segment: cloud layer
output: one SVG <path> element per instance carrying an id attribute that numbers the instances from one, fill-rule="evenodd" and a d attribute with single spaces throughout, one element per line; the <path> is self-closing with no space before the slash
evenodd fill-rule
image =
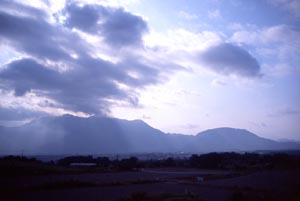
<path id="1" fill-rule="evenodd" d="M 142 36 L 147 30 L 147 23 L 140 17 L 127 12 L 119 8 L 107 8 L 99 5 L 79 6 L 75 4 L 68 4 L 64 11 L 66 18 L 63 24 L 49 21 L 49 16 L 41 10 L 24 6 L 19 6 L 15 3 L 11 4 L 5 1 L 1 4 L 9 9 L 0 9 L 0 40 L 6 45 L 12 47 L 17 52 L 24 55 L 20 58 L 9 62 L 0 70 L 0 85 L 3 91 L 14 91 L 15 96 L 22 96 L 30 92 L 40 96 L 49 98 L 57 103 L 57 106 L 68 110 L 90 114 L 104 113 L 108 110 L 112 100 L 124 101 L 136 106 L 138 99 L 136 90 L 152 84 L 158 84 L 164 77 L 164 72 L 171 71 L 172 67 L 166 70 L 160 69 L 153 63 L 148 62 L 144 59 L 140 59 L 134 55 L 126 56 L 126 52 L 120 55 L 117 63 L 94 56 L 98 49 L 83 38 L 73 28 L 104 39 L 103 45 L 113 49 L 128 46 L 141 46 Z"/>
<path id="2" fill-rule="evenodd" d="M 195 34 L 186 31 L 172 32 L 170 39 L 162 38 L 166 45 L 162 44 L 152 45 L 144 42 L 144 36 L 150 30 L 146 21 L 142 17 L 119 8 L 93 4 L 82 4 L 71 2 L 67 2 L 63 9 L 55 13 L 50 13 L 40 9 L 9 1 L 1 1 L 0 6 L 0 40 L 3 45 L 12 49 L 20 56 L 16 58 L 10 58 L 0 69 L 0 94 L 13 93 L 16 98 L 26 96 L 29 92 L 37 98 L 41 97 L 51 101 L 51 107 L 74 112 L 81 112 L 85 114 L 103 114 L 109 112 L 109 108 L 114 104 L 127 104 L 131 106 L 138 106 L 139 93 L 148 86 L 162 83 L 172 75 L 174 71 L 183 70 L 182 66 L 197 52 L 196 62 L 200 62 L 201 66 L 223 75 L 235 75 L 245 77 L 256 77 L 260 75 L 260 67 L 256 59 L 243 48 L 229 43 L 223 43 L 221 38 L 218 34 L 211 32 L 206 32 Z M 184 55 L 177 60 L 178 55 Z"/>

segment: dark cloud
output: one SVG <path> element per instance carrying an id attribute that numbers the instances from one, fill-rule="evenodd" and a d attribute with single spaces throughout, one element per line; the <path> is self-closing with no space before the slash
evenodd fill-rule
<path id="1" fill-rule="evenodd" d="M 256 77 L 260 76 L 260 66 L 257 60 L 248 52 L 242 48 L 238 46 L 228 43 L 222 43 L 215 46 L 210 47 L 200 54 L 200 61 L 207 67 L 218 73 L 228 75 L 233 74 L 246 77 Z"/>
<path id="2" fill-rule="evenodd" d="M 110 8 L 98 5 L 87 5 L 81 6 L 72 3 L 67 5 L 65 10 L 67 18 L 65 22 L 66 25 L 71 28 L 76 28 L 88 33 L 101 35 L 107 43 L 113 46 L 117 47 L 137 45 L 142 45 L 142 36 L 148 29 L 146 22 L 139 16 L 137 16 L 125 11 L 121 8 Z"/>
<path id="3" fill-rule="evenodd" d="M 85 32 L 94 33 L 94 34 L 98 32 L 98 30 L 97 23 L 100 17 L 101 19 L 103 14 L 106 10 L 104 7 L 96 5 L 85 5 L 80 7 L 75 4 L 70 4 L 66 6 L 65 11 L 66 18 L 65 23 L 65 25 L 71 28 L 76 28 Z"/>
<path id="4" fill-rule="evenodd" d="M 67 42 L 65 37 L 68 37 L 74 41 L 79 41 L 75 40 L 75 36 L 62 31 L 61 27 L 57 27 L 50 24 L 42 18 L 34 18 L 23 16 L 15 16 L 11 14 L 4 12 L 0 12 L 0 38 L 4 42 L 13 47 L 19 51 L 23 53 L 29 54 L 40 59 L 50 59 L 55 61 L 65 59 L 70 59 L 70 54 L 67 52 L 68 48 L 71 52 L 73 44 L 68 39 Z"/>
<path id="5" fill-rule="evenodd" d="M 5 87 L 13 88 L 16 96 L 23 96 L 27 92 L 33 89 L 45 90 L 58 88 L 63 85 L 64 81 L 58 72 L 44 67 L 31 59 L 24 59 L 18 60 L 12 62 L 5 67 L 0 73 L 0 78 Z"/>
<path id="6" fill-rule="evenodd" d="M 23 96 L 30 91 L 40 97 L 45 97 L 55 101 L 61 108 L 93 114 L 101 112 L 107 112 L 113 101 L 110 100 L 125 101 L 133 105 L 138 105 L 138 95 L 136 91 L 150 85 L 159 83 L 165 79 L 165 75 L 177 68 L 170 66 L 164 69 L 159 68 L 155 62 L 150 62 L 137 56 L 120 55 L 121 59 L 116 63 L 91 56 L 94 50 L 92 46 L 69 28 L 75 27 L 84 31 L 93 32 L 93 27 L 97 26 L 98 21 L 104 20 L 98 35 L 105 38 L 107 43 L 118 46 L 141 43 L 142 33 L 146 30 L 147 24 L 139 17 L 131 14 L 121 9 L 106 8 L 101 6 L 85 6 L 69 5 L 66 9 L 69 14 L 66 26 L 48 21 L 46 14 L 33 17 L 29 14 L 21 16 L 12 14 L 13 12 L 0 11 L 0 39 L 16 51 L 27 56 L 10 62 L 0 69 L 0 87 L 7 91 L 14 91 L 15 96 Z M 122 88 L 120 84 L 127 86 Z M 28 11 L 24 8 L 22 12 Z M 76 58 L 71 55 L 76 54 Z"/>
<path id="7" fill-rule="evenodd" d="M 21 4 L 14 2 L 11 0 L 1 0 L 0 3 L 0 10 L 10 11 L 14 11 L 14 14 L 19 16 L 26 15 L 27 17 L 38 18 L 45 18 L 47 17 L 47 13 L 39 9 Z M 31 13 L 30 14 L 30 15 L 27 14 Z"/>
<path id="8" fill-rule="evenodd" d="M 97 59 L 87 58 L 82 61 L 78 61 L 80 65 L 76 68 L 69 71 L 61 72 L 48 68 L 32 59 L 26 59 L 16 60 L 8 64 L 0 73 L 0 82 L 3 87 L 9 90 L 14 90 L 15 96 L 22 96 L 27 92 L 32 91 L 37 94 L 50 98 L 64 105 L 64 108 L 75 111 L 80 111 L 92 114 L 96 113 L 100 111 L 106 110 L 109 106 L 106 99 L 113 99 L 124 100 L 135 105 L 137 104 L 136 95 L 133 90 L 123 90 L 118 87 L 118 82 L 134 88 L 141 88 L 144 86 L 158 82 L 158 72 L 154 70 L 148 70 L 151 68 L 138 63 L 136 65 L 124 63 L 116 65 Z M 144 74 L 143 69 L 144 67 L 147 74 L 136 78 L 129 76 L 126 69 L 127 64 L 133 69 L 138 68 L 139 73 Z M 123 70 L 117 69 L 121 66 Z"/>

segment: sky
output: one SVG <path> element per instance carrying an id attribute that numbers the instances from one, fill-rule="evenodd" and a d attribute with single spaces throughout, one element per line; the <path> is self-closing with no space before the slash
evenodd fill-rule
<path id="1" fill-rule="evenodd" d="M 219 127 L 231 127 L 247 129 L 263 137 L 274 139 L 300 139 L 300 0 L 294 0 L 164 0 L 104 0 L 66 1 L 50 0 L 12 1 L 0 0 L 0 124 L 6 126 L 20 125 L 42 116 L 70 114 L 83 117 L 95 116 L 107 116 L 126 119 L 141 119 L 156 128 L 168 133 L 178 133 L 194 135 L 203 130 Z"/>

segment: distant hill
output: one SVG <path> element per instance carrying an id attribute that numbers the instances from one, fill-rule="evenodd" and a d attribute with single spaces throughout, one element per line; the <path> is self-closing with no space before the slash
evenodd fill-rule
<path id="1" fill-rule="evenodd" d="M 141 120 L 135 120 L 131 121 L 120 119 L 104 117 L 97 117 L 83 118 L 70 115 L 66 115 L 58 117 L 45 117 L 19 127 L 0 127 L 0 154 L 19 154 L 23 152 L 27 154 L 101 154 L 124 153 L 164 152 L 202 152 L 225 151 L 244 151 L 267 150 L 285 150 L 300 149 L 300 145 L 293 142 L 279 142 L 268 139 L 262 138 L 244 129 L 224 128 L 220 128 L 212 129 L 202 132 L 195 136 L 184 135 L 180 134 L 167 134 L 150 126 Z"/>
<path id="2" fill-rule="evenodd" d="M 204 131 L 200 133 L 196 136 L 197 140 L 197 144 L 198 144 L 204 148 L 203 151 L 208 151 L 212 150 L 217 151 L 242 151 L 265 150 L 282 150 L 295 149 L 299 149 L 300 147 L 297 143 L 279 142 L 272 140 L 260 137 L 244 129 L 228 128 L 215 128 L 217 129 L 212 129 Z"/>
<path id="3" fill-rule="evenodd" d="M 276 140 L 279 142 L 292 142 L 300 144 L 300 141 L 299 140 L 295 140 L 283 138 Z"/>

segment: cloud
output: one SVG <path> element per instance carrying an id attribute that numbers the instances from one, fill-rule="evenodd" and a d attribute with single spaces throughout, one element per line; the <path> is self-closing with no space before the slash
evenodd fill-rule
<path id="1" fill-rule="evenodd" d="M 174 92 L 176 95 L 182 96 L 180 95 L 189 96 L 201 96 L 201 94 L 199 92 L 195 91 L 191 91 L 181 88 L 177 90 Z"/>
<path id="2" fill-rule="evenodd" d="M 38 19 L 30 17 L 18 16 L 7 13 L 0 10 L 0 22 L 1 26 L 0 33 L 1 40 L 5 43 L 23 53 L 26 53 L 39 58 L 45 58 L 53 60 L 58 60 L 66 58 L 68 59 L 69 57 L 68 53 L 62 49 L 62 44 L 58 44 L 58 40 L 60 39 L 63 34 L 59 28 L 55 29 L 55 27 L 46 22 L 43 18 Z"/>
<path id="3" fill-rule="evenodd" d="M 216 10 L 209 11 L 208 13 L 208 17 L 212 19 L 216 19 L 221 18 L 221 15 L 220 10 L 216 9 Z"/>
<path id="4" fill-rule="evenodd" d="M 65 9 L 66 17 L 65 25 L 71 28 L 76 28 L 81 30 L 92 34 L 101 35 L 108 44 L 119 47 L 125 46 L 140 45 L 142 44 L 142 38 L 143 34 L 147 32 L 148 28 L 147 24 L 140 16 L 134 15 L 130 13 L 125 11 L 121 8 L 112 8 L 106 7 L 99 5 L 87 5 L 81 6 L 72 3 L 67 5 Z"/>
<path id="5" fill-rule="evenodd" d="M 46 12 L 43 11 L 34 7 L 28 6 L 24 4 L 15 2 L 13 1 L 6 0 L 2 0 L 0 3 L 0 9 L 1 11 L 5 11 L 15 14 L 13 15 L 24 16 L 35 18 L 41 17 L 42 18 L 48 17 Z"/>
<path id="6" fill-rule="evenodd" d="M 183 11 L 179 11 L 178 16 L 179 14 L 179 18 L 180 17 L 187 20 L 194 20 L 199 18 L 199 16 L 195 14 Z"/>
<path id="7" fill-rule="evenodd" d="M 238 31 L 233 34 L 232 39 L 235 42 L 239 43 L 254 44 L 257 40 L 258 34 L 256 32 L 241 30 L 242 31 Z"/>
<path id="8" fill-rule="evenodd" d="M 52 99 L 62 104 L 65 109 L 84 112 L 89 114 L 93 114 L 100 110 L 104 111 L 110 106 L 106 99 L 116 99 L 129 101 L 135 106 L 137 93 L 136 95 L 130 88 L 130 87 L 139 88 L 149 84 L 153 84 L 157 83 L 159 78 L 158 71 L 142 64 L 127 61 L 116 66 L 108 62 L 86 58 L 82 61 L 77 62 L 82 65 L 72 70 L 63 72 L 58 72 L 43 65 L 38 63 L 34 60 L 30 59 L 26 59 L 16 60 L 8 64 L 0 73 L 1 85 L 8 90 L 14 90 L 15 96 L 22 96 L 27 92 L 32 92 Z M 127 70 L 134 69 L 144 76 L 138 77 L 133 77 L 127 74 L 126 70 L 123 71 L 116 69 L 121 68 L 126 69 L 127 64 L 131 66 Z M 117 83 L 122 83 L 128 86 L 129 90 L 120 89 Z"/>
<path id="9" fill-rule="evenodd" d="M 55 13 L 58 15 L 68 13 L 65 23 L 51 21 L 47 13 L 42 10 L 11 2 L 13 6 L 7 1 L 0 10 L 0 40 L 22 56 L 9 61 L 0 68 L 0 88 L 7 93 L 12 91 L 16 97 L 24 97 L 29 93 L 34 94 L 36 98 L 45 98 L 54 102 L 53 107 L 59 107 L 64 110 L 89 114 L 107 113 L 114 102 L 121 101 L 127 102 L 133 106 L 138 105 L 138 91 L 150 85 L 154 85 L 163 82 L 169 74 L 178 69 L 178 66 L 172 65 L 149 59 L 144 57 L 143 49 L 137 47 L 142 41 L 143 34 L 147 29 L 147 24 L 142 18 L 118 8 L 109 8 L 97 5 L 79 6 L 75 4 L 68 5 L 64 12 Z M 88 35 L 82 35 L 72 28 L 80 29 L 82 33 L 91 34 L 98 38 L 104 38 L 104 42 L 96 45 L 88 41 Z M 123 50 L 118 53 L 105 49 L 108 45 L 112 49 L 118 47 L 129 46 L 133 47 L 129 51 Z M 102 50 L 110 56 L 118 58 L 113 62 L 97 55 Z M 22 15 L 18 15 L 22 6 Z M 31 9 L 38 11 L 31 14 Z"/>
<path id="10" fill-rule="evenodd" d="M 46 90 L 52 87 L 56 87 L 61 86 L 63 81 L 59 75 L 59 73 L 53 70 L 44 67 L 31 59 L 23 59 L 19 60 L 16 60 L 8 64 L 0 73 L 0 78 L 4 87 L 13 88 L 16 96 L 23 96 L 27 92 L 33 89 L 37 89 Z M 51 83 L 57 84 L 55 86 Z"/>
<path id="11" fill-rule="evenodd" d="M 241 30 L 234 33 L 231 39 L 233 41 L 241 43 L 250 44 L 255 44 L 259 43 L 263 44 L 278 43 L 292 43 L 299 39 L 299 32 L 292 27 L 282 24 L 284 25 L 279 25 L 258 29 L 254 30 L 256 31 L 250 30 L 251 31 L 245 30 Z"/>
<path id="12" fill-rule="evenodd" d="M 228 84 L 225 80 L 215 79 L 213 79 L 211 83 L 211 85 L 216 87 L 221 86 L 227 86 Z"/>
<path id="13" fill-rule="evenodd" d="M 180 28 L 181 29 L 173 29 L 169 30 L 164 34 L 152 31 L 149 35 L 145 36 L 145 42 L 148 47 L 156 47 L 156 48 L 160 47 L 164 52 L 179 51 L 183 51 L 187 53 L 193 52 L 195 51 L 204 49 L 214 44 L 220 43 L 222 40 L 222 34 L 216 32 L 208 31 L 196 32 L 192 32 L 188 30 Z"/>
<path id="14" fill-rule="evenodd" d="M 293 16 L 297 18 L 299 18 L 300 16 L 300 1 L 298 0 L 269 0 L 268 2 L 273 5 L 280 8 L 285 10 L 291 14 Z"/>
<path id="15" fill-rule="evenodd" d="M 181 65 L 193 70 L 195 72 L 201 72 L 202 69 L 208 69 L 223 75 L 234 75 L 251 78 L 261 76 L 261 68 L 257 60 L 246 50 L 239 46 L 229 43 L 224 43 L 223 35 L 219 33 L 206 31 L 196 33 L 181 29 L 177 29 L 167 33 L 166 35 L 153 33 L 148 36 L 145 41 L 148 46 L 152 47 L 164 57 L 176 62 Z"/>
<path id="16" fill-rule="evenodd" d="M 285 107 L 283 108 L 282 108 L 278 110 L 268 114 L 267 116 L 272 117 L 280 117 L 291 116 L 295 116 L 300 114 L 300 111 L 298 109 L 290 107 Z"/>
<path id="17" fill-rule="evenodd" d="M 254 31 L 252 30 L 243 30 L 235 32 L 232 36 L 231 41 L 236 43 L 248 45 L 254 47 L 259 55 L 263 56 L 264 59 L 270 59 L 263 62 L 268 62 L 269 65 L 273 67 L 267 70 L 269 75 L 272 71 L 276 71 L 278 70 L 274 67 L 279 65 L 288 67 L 284 71 L 290 73 L 300 71 L 299 65 L 300 43 L 300 32 L 291 26 L 283 25 L 274 26 L 258 29 Z M 274 62 L 274 58 L 277 58 L 276 63 Z"/>
<path id="18" fill-rule="evenodd" d="M 232 75 L 230 74 L 246 77 L 257 77 L 261 76 L 260 71 L 260 66 L 258 62 L 249 52 L 242 48 L 238 46 L 228 43 L 222 43 L 208 48 L 199 54 L 199 61 L 206 67 L 218 73 L 225 75 Z"/>
<path id="19" fill-rule="evenodd" d="M 33 118 L 39 117 L 47 115 L 48 114 L 38 111 L 29 110 L 22 108 L 5 108 L 0 106 L 0 121 L 20 121 Z"/>

